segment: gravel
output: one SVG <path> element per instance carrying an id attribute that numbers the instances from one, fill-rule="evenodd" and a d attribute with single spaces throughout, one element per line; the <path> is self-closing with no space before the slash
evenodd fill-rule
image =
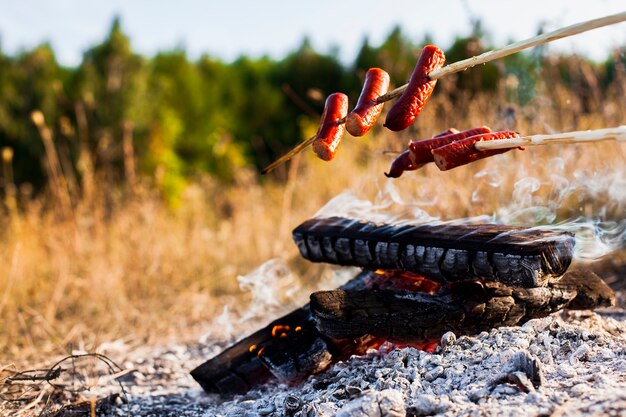
<path id="1" fill-rule="evenodd" d="M 138 370 L 125 376 L 123 382 L 128 394 L 128 403 L 117 403 L 110 415 L 117 416 L 183 416 L 188 417 L 237 416 L 288 416 L 301 417 L 352 416 L 367 417 L 488 415 L 499 416 L 573 416 L 578 415 L 617 416 L 626 414 L 626 310 L 613 308 L 594 312 L 565 312 L 531 321 L 520 327 L 505 327 L 471 337 L 446 333 L 442 338 L 442 348 L 431 354 L 412 348 L 395 349 L 392 344 L 384 344 L 381 348 L 336 364 L 326 372 L 309 378 L 298 385 L 268 384 L 244 395 L 228 398 L 205 394 L 188 374 L 191 369 L 220 351 L 224 346 L 172 346 L 160 349 L 146 347 L 129 353 L 123 367 Z"/>

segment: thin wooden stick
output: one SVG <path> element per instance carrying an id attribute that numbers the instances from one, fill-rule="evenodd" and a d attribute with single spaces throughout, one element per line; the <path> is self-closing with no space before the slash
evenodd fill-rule
<path id="1" fill-rule="evenodd" d="M 433 80 L 437 79 L 443 76 L 457 72 L 507 56 L 525 49 L 588 31 L 594 29 L 626 21 L 626 12 L 622 12 L 616 14 L 595 19 L 575 24 L 524 40 L 516 42 L 502 48 L 493 50 L 449 65 L 429 73 L 429 78 Z"/>
<path id="2" fill-rule="evenodd" d="M 626 21 L 626 11 L 616 14 L 574 24 L 554 31 L 513 43 L 501 48 L 492 50 L 476 56 L 460 61 L 451 64 L 430 72 L 427 76 L 432 80 L 436 80 L 444 76 L 465 70 L 518 52 L 535 46 L 578 34 L 598 28 Z M 409 84 L 405 84 L 377 98 L 377 102 L 381 103 L 400 96 L 406 89 Z"/>
<path id="3" fill-rule="evenodd" d="M 288 152 L 266 167 L 266 168 L 261 171 L 261 174 L 264 175 L 272 171 L 277 167 L 283 163 L 289 160 L 297 154 L 313 143 L 317 136 L 315 135 L 301 142 L 293 148 Z"/>
<path id="4" fill-rule="evenodd" d="M 556 143 L 561 144 L 566 144 L 596 142 L 611 140 L 626 141 L 626 124 L 618 127 L 583 131 L 578 131 L 554 134 L 533 135 L 517 138 L 478 142 L 473 146 L 480 151 L 514 148 L 522 146 L 535 146 L 552 144 Z"/>
<path id="5" fill-rule="evenodd" d="M 626 21 L 626 11 L 616 14 L 582 22 L 558 29 L 554 31 L 513 43 L 502 48 L 492 50 L 476 56 L 445 66 L 430 73 L 428 75 L 431 80 L 436 80 L 444 76 L 465 70 L 480 64 L 486 63 L 518 52 L 528 48 L 585 32 L 594 29 Z M 264 169 L 261 173 L 263 175 L 268 173 L 300 152 L 313 143 L 316 137 L 316 135 L 303 141 L 291 150 Z M 378 97 L 377 102 L 382 103 L 393 99 L 401 95 L 406 89 L 409 84 L 405 84 L 389 92 Z M 345 122 L 345 118 L 338 121 L 340 124 Z"/>

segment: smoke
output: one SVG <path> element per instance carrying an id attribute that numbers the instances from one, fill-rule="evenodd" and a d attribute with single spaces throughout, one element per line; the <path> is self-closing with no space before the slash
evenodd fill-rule
<path id="1" fill-rule="evenodd" d="M 387 181 L 385 186 L 378 193 L 373 201 L 358 196 L 358 192 L 354 190 L 345 191 L 332 199 L 316 213 L 315 217 L 324 217 L 339 216 L 358 219 L 362 219 L 381 223 L 385 222 L 397 224 L 407 223 L 416 224 L 426 224 L 441 223 L 440 219 L 427 213 L 423 208 L 432 205 L 433 201 L 423 201 L 409 200 L 402 197 L 400 191 L 394 186 L 392 181 Z"/>
<path id="2" fill-rule="evenodd" d="M 379 184 L 378 192 L 370 199 L 362 191 L 348 190 L 332 199 L 316 213 L 317 217 L 341 216 L 383 223 L 439 224 L 446 223 L 455 224 L 494 223 L 572 232 L 576 235 L 575 259 L 581 261 L 596 260 L 610 254 L 626 245 L 626 170 L 623 165 L 591 170 L 571 170 L 572 158 L 552 157 L 543 163 L 550 168 L 533 171 L 534 166 L 516 168 L 516 172 L 506 171 L 506 162 L 495 161 L 473 175 L 474 190 L 468 196 L 466 216 L 456 217 L 443 209 L 440 194 L 455 191 L 450 189 L 450 184 L 438 178 L 433 178 L 430 185 L 424 185 L 424 178 L 420 178 L 418 183 L 408 175 L 398 180 L 389 179 Z M 402 185 L 402 180 L 414 184 L 413 188 Z M 423 191 L 416 194 L 414 189 L 421 186 Z M 484 205 L 484 201 L 492 201 L 491 205 Z"/>
<path id="3" fill-rule="evenodd" d="M 598 259 L 624 246 L 626 242 L 626 174 L 620 170 L 606 170 L 594 172 L 575 171 L 570 180 L 564 175 L 565 163 L 562 158 L 553 158 L 550 162 L 554 169 L 547 179 L 528 175 L 515 182 L 510 203 L 498 210 L 495 215 L 496 222 L 506 224 L 522 224 L 575 233 L 576 237 L 576 246 L 575 259 L 588 261 Z M 543 187 L 550 191 L 543 194 L 538 192 Z"/>
<path id="4" fill-rule="evenodd" d="M 248 274 L 237 277 L 241 291 L 249 292 L 252 298 L 248 309 L 244 311 L 241 317 L 241 321 L 247 321 L 251 319 L 267 316 L 273 317 L 289 310 L 297 303 L 295 297 L 300 288 L 300 284 L 286 264 L 284 260 L 276 258 L 267 261 Z"/>

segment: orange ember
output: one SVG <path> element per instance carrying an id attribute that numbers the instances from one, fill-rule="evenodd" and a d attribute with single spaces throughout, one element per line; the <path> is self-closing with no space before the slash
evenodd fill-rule
<path id="1" fill-rule="evenodd" d="M 368 283 L 371 288 L 386 290 L 400 290 L 433 294 L 439 291 L 441 284 L 426 278 L 420 275 L 408 272 L 396 270 L 389 271 L 379 270 L 375 270 L 375 275 Z"/>
<path id="2" fill-rule="evenodd" d="M 282 338 L 284 333 L 286 337 L 286 332 L 290 331 L 290 326 L 288 325 L 275 325 L 272 329 L 271 333 L 273 338 L 278 336 Z"/>
<path id="3" fill-rule="evenodd" d="M 414 341 L 410 342 L 396 342 L 392 341 L 382 338 L 372 337 L 371 339 L 367 340 L 364 347 L 367 349 L 380 349 L 382 345 L 386 343 L 396 349 L 400 349 L 408 347 L 412 347 L 429 353 L 434 353 L 439 345 L 439 341 L 435 340 Z"/>

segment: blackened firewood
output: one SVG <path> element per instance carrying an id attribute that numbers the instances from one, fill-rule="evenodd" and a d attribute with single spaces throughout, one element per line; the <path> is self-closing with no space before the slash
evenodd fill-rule
<path id="1" fill-rule="evenodd" d="M 559 281 L 548 286 L 528 289 L 509 287 L 499 282 L 463 283 L 451 286 L 449 292 L 436 294 L 414 293 L 406 291 L 372 290 L 347 291 L 343 290 L 323 291 L 312 294 L 310 306 L 320 332 L 331 338 L 343 338 L 360 337 L 366 334 L 395 341 L 406 342 L 439 339 L 447 330 L 459 334 L 473 334 L 496 327 L 520 324 L 534 318 L 543 317 L 565 307 L 574 308 L 590 308 L 610 305 L 612 301 L 611 292 L 597 275 L 587 272 L 568 273 Z"/>
<path id="2" fill-rule="evenodd" d="M 577 310 L 592 309 L 596 307 L 603 307 L 614 306 L 616 302 L 616 297 L 614 291 L 600 277 L 590 270 L 584 269 L 578 269 L 568 272 L 566 281 L 562 282 L 557 282 L 552 285 L 557 288 L 563 285 L 575 286 L 577 289 L 577 295 L 567 306 L 567 308 Z"/>
<path id="3" fill-rule="evenodd" d="M 573 259 L 574 236 L 570 233 L 489 224 L 418 226 L 405 224 L 396 226 L 336 217 L 309 219 L 293 230 L 293 236 L 302 256 L 311 261 L 356 266 L 371 270 L 400 270 L 421 274 L 429 278 L 446 281 L 473 280 L 480 279 L 499 282 L 518 287 L 530 287 L 545 286 L 551 280 L 563 275 Z"/>
<path id="4" fill-rule="evenodd" d="M 276 326 L 293 325 L 306 326 L 311 329 L 310 314 L 308 308 L 300 308 L 279 319 L 272 322 L 265 327 L 237 342 L 218 355 L 191 371 L 191 375 L 202 387 L 205 391 L 211 393 L 234 394 L 247 392 L 252 387 L 266 382 L 274 376 L 260 358 L 259 351 L 264 344 L 272 340 L 272 329 Z"/>
<path id="5" fill-rule="evenodd" d="M 302 328 L 283 337 L 274 338 L 265 343 L 259 357 L 272 374 L 281 382 L 294 382 L 305 378 L 310 375 L 318 373 L 327 368 L 333 362 L 333 356 L 326 341 L 321 338 L 315 328 L 307 325 L 306 328 Z"/>
<path id="6" fill-rule="evenodd" d="M 247 392 L 253 387 L 274 379 L 290 382 L 321 371 L 331 363 L 331 358 L 340 358 L 359 353 L 359 343 L 352 340 L 346 341 L 330 341 L 319 333 L 312 318 L 308 304 L 276 320 L 249 336 L 235 343 L 221 353 L 191 371 L 193 377 L 206 392 L 229 395 Z M 363 289 L 370 271 L 358 275 L 340 288 L 351 290 Z"/>

